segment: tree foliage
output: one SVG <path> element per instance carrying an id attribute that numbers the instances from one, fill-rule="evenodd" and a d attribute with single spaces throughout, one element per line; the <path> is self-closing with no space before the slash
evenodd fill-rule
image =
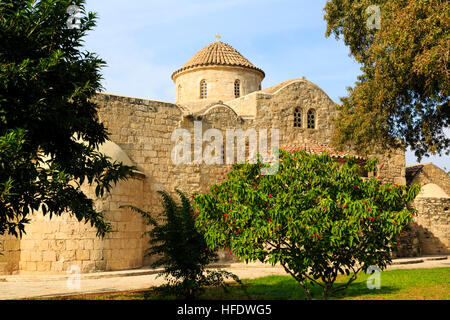
<path id="1" fill-rule="evenodd" d="M 362 73 L 353 88 L 349 88 L 347 97 L 342 98 L 334 143 L 341 147 L 351 143 L 360 152 L 372 150 L 374 145 L 397 147 L 409 146 L 419 159 L 430 154 L 450 153 L 450 137 L 445 135 L 445 130 L 450 128 L 450 114 L 449 97 L 450 83 L 449 58 L 450 2 L 443 0 L 419 0 L 409 1 L 387 0 L 329 0 L 325 7 L 327 26 L 326 36 L 335 35 L 337 39 L 341 37 L 350 50 L 351 54 L 361 66 Z M 367 9 L 374 5 L 378 6 L 381 20 L 380 28 L 368 28 L 367 21 L 376 13 Z"/>
<path id="2" fill-rule="evenodd" d="M 96 15 L 84 11 L 84 0 L 0 0 L 0 234 L 7 232 L 16 236 L 22 235 L 31 212 L 40 209 L 51 217 L 68 211 L 80 221 L 84 220 L 97 228 L 99 235 L 103 235 L 110 229 L 101 212 L 94 210 L 92 201 L 81 191 L 81 185 L 85 182 L 96 187 L 97 196 L 108 192 L 114 184 L 130 175 L 132 168 L 114 163 L 95 149 L 107 139 L 107 131 L 97 118 L 97 107 L 90 99 L 101 87 L 100 69 L 105 62 L 92 53 L 82 51 L 83 38 L 95 25 Z M 83 15 L 79 29 L 71 28 L 67 25 L 69 5 L 78 5 Z"/>
<path id="3" fill-rule="evenodd" d="M 297 280 L 304 290 L 307 297 L 311 299 L 308 283 L 313 282 L 323 288 L 323 298 L 346 288 L 356 277 L 358 272 L 374 264 L 382 269 L 391 261 L 391 252 L 396 249 L 395 236 L 410 225 L 415 211 L 406 207 L 408 201 L 414 199 L 418 192 L 418 185 L 407 190 L 405 186 L 382 184 L 379 178 L 364 179 L 359 176 L 362 169 L 351 156 L 342 164 L 337 163 L 325 153 L 321 155 L 310 155 L 303 151 L 291 153 L 280 150 L 280 168 L 277 175 L 261 175 L 262 164 L 235 164 L 226 181 L 211 187 L 211 193 L 195 195 L 195 207 L 198 212 L 197 226 L 205 233 L 205 238 L 211 250 L 226 249 L 244 261 L 259 261 L 273 264 L 280 263 L 289 274 Z M 333 287 L 334 283 L 339 273 L 352 274 L 347 285 Z M 369 160 L 366 167 L 369 171 L 374 169 L 377 160 Z"/>
<path id="4" fill-rule="evenodd" d="M 149 236 L 149 247 L 146 251 L 147 256 L 158 257 L 151 266 L 155 268 L 165 268 L 159 275 L 164 276 L 168 283 L 157 288 L 156 291 L 164 295 L 173 295 L 177 297 L 191 300 L 197 298 L 204 290 L 205 286 L 221 286 L 226 289 L 225 279 L 229 278 L 241 283 L 238 277 L 229 272 L 221 270 L 205 270 L 207 266 L 218 259 L 217 254 L 209 249 L 203 236 L 197 229 L 195 225 L 195 216 L 190 202 L 183 193 L 177 190 L 181 202 L 177 204 L 168 193 L 163 191 L 159 192 L 162 198 L 163 212 L 158 216 L 162 221 L 158 222 L 151 214 L 133 206 L 124 206 L 141 214 L 152 228 L 152 229 L 144 234 Z"/>

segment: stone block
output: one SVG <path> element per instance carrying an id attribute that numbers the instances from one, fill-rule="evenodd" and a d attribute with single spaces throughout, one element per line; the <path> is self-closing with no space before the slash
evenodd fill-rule
<path id="1" fill-rule="evenodd" d="M 96 261 L 103 260 L 103 250 L 91 250 L 90 256 L 90 260 Z"/>
<path id="2" fill-rule="evenodd" d="M 42 257 L 44 262 L 56 262 L 56 253 L 53 251 L 44 251 L 42 255 Z"/>
<path id="3" fill-rule="evenodd" d="M 61 239 L 59 240 L 53 240 L 49 241 L 49 249 L 52 250 L 58 251 L 65 250 L 65 240 L 61 240 Z"/>
<path id="4" fill-rule="evenodd" d="M 42 272 L 47 271 L 51 271 L 51 262 L 47 262 L 41 261 L 36 263 L 36 271 Z"/>
<path id="5" fill-rule="evenodd" d="M 32 250 L 36 248 L 38 244 L 36 241 L 27 239 L 21 241 L 21 249 L 24 250 Z"/>
<path id="6" fill-rule="evenodd" d="M 30 254 L 30 262 L 38 262 L 42 261 L 42 252 L 40 251 L 31 251 Z"/>
<path id="7" fill-rule="evenodd" d="M 82 264 L 81 271 L 84 273 L 94 272 L 96 269 L 96 267 L 95 262 L 87 261 L 83 261 Z"/>
<path id="8" fill-rule="evenodd" d="M 84 250 L 78 249 L 80 250 L 76 250 L 76 260 L 81 261 L 89 260 L 90 258 L 90 251 L 88 250 Z"/>
<path id="9" fill-rule="evenodd" d="M 76 250 L 64 250 L 66 251 L 57 252 L 57 257 L 56 255 L 57 261 L 63 261 L 61 262 L 70 261 L 75 261 L 76 259 Z"/>
<path id="10" fill-rule="evenodd" d="M 6 251 L 10 251 L 19 250 L 20 248 L 20 242 L 17 240 L 6 240 L 4 244 L 4 250 Z"/>
<path id="11" fill-rule="evenodd" d="M 92 250 L 94 247 L 94 241 L 91 239 L 86 239 L 88 240 L 83 240 L 83 248 L 86 250 Z"/>
<path id="12" fill-rule="evenodd" d="M 110 249 L 106 249 L 108 250 L 103 250 L 104 258 L 106 260 L 112 259 L 112 250 Z"/>
<path id="13" fill-rule="evenodd" d="M 65 249 L 68 250 L 75 250 L 80 249 L 80 244 L 79 246 L 80 240 L 66 240 L 65 245 Z"/>
<path id="14" fill-rule="evenodd" d="M 39 241 L 39 250 L 41 251 L 50 249 L 49 248 L 49 244 L 50 240 L 43 240 Z"/>
<path id="15" fill-rule="evenodd" d="M 63 269 L 64 265 L 63 262 L 57 261 L 56 262 L 52 262 L 51 265 L 51 271 L 52 271 L 60 273 L 65 272 L 64 267 Z"/>
<path id="16" fill-rule="evenodd" d="M 30 251 L 23 251 L 23 249 L 20 253 L 20 260 L 23 261 L 30 261 L 31 255 Z"/>
<path id="17" fill-rule="evenodd" d="M 23 267 L 22 271 L 37 271 L 37 262 L 33 262 L 27 261 L 29 262 L 25 262 L 21 267 Z"/>
<path id="18" fill-rule="evenodd" d="M 106 261 L 97 261 L 96 260 L 95 265 L 96 270 L 101 271 L 106 271 L 107 263 Z"/>

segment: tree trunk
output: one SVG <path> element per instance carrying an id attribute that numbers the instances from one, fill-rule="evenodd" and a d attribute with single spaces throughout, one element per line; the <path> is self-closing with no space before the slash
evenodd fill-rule
<path id="1" fill-rule="evenodd" d="M 299 280 L 299 283 L 301 287 L 304 292 L 306 299 L 307 300 L 312 300 L 312 298 L 308 289 L 301 280 L 300 282 Z"/>
<path id="2" fill-rule="evenodd" d="M 322 296 L 322 300 L 327 300 L 328 296 L 328 287 L 326 287 L 323 289 Z"/>

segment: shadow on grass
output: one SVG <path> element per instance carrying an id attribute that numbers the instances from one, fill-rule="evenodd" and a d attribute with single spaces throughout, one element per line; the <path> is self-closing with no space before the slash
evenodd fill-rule
<path id="1" fill-rule="evenodd" d="M 278 276 L 270 276 L 266 277 L 244 282 L 246 286 L 245 291 L 241 288 L 237 287 L 232 287 L 228 293 L 218 289 L 208 289 L 201 299 L 234 300 L 236 299 L 243 300 L 305 300 L 305 296 L 303 290 L 295 280 L 288 277 Z M 367 288 L 366 277 L 362 277 L 354 282 L 345 290 L 337 293 L 333 296 L 329 297 L 330 300 L 337 299 L 357 298 L 362 299 L 371 299 L 375 298 L 380 299 L 384 295 L 388 295 L 396 292 L 400 289 L 394 287 L 384 286 L 380 289 L 371 290 Z M 310 286 L 312 299 L 322 299 L 322 288 L 316 285 Z M 335 286 L 345 283 L 342 281 L 336 283 Z"/>

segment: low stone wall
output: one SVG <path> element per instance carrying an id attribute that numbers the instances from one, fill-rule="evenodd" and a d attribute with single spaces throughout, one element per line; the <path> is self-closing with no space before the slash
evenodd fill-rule
<path id="1" fill-rule="evenodd" d="M 128 209 L 118 208 L 128 204 L 140 207 L 143 195 L 143 179 L 130 179 L 118 183 L 111 194 L 95 201 L 96 210 L 104 212 L 106 219 L 111 222 L 112 232 L 107 234 L 103 239 L 98 237 L 95 228 L 67 214 L 50 218 L 37 211 L 31 218 L 31 222 L 26 227 L 26 234 L 20 239 L 9 236 L 0 236 L 0 274 L 15 274 L 42 273 L 49 274 L 66 272 L 70 267 L 77 266 L 81 272 L 89 272 L 130 269 L 142 266 L 143 260 L 145 241 L 142 237 L 145 228 L 142 217 L 138 214 Z M 94 198 L 95 193 L 92 187 L 83 187 L 85 194 Z"/>
<path id="2" fill-rule="evenodd" d="M 0 274 L 15 274 L 19 271 L 20 249 L 20 240 L 14 236 L 8 235 L 2 235 L 0 238 Z"/>
<path id="3" fill-rule="evenodd" d="M 397 247 L 397 251 L 393 252 L 393 258 L 410 257 L 418 257 L 422 255 L 422 249 L 419 240 L 418 234 L 418 230 L 414 227 L 416 223 L 412 223 L 410 231 L 406 231 L 397 237 L 398 246 Z"/>
<path id="4" fill-rule="evenodd" d="M 419 211 L 419 215 L 415 219 L 418 231 L 418 238 L 423 256 L 424 255 L 443 254 L 450 254 L 450 198 L 416 198 L 414 202 L 415 208 Z"/>

